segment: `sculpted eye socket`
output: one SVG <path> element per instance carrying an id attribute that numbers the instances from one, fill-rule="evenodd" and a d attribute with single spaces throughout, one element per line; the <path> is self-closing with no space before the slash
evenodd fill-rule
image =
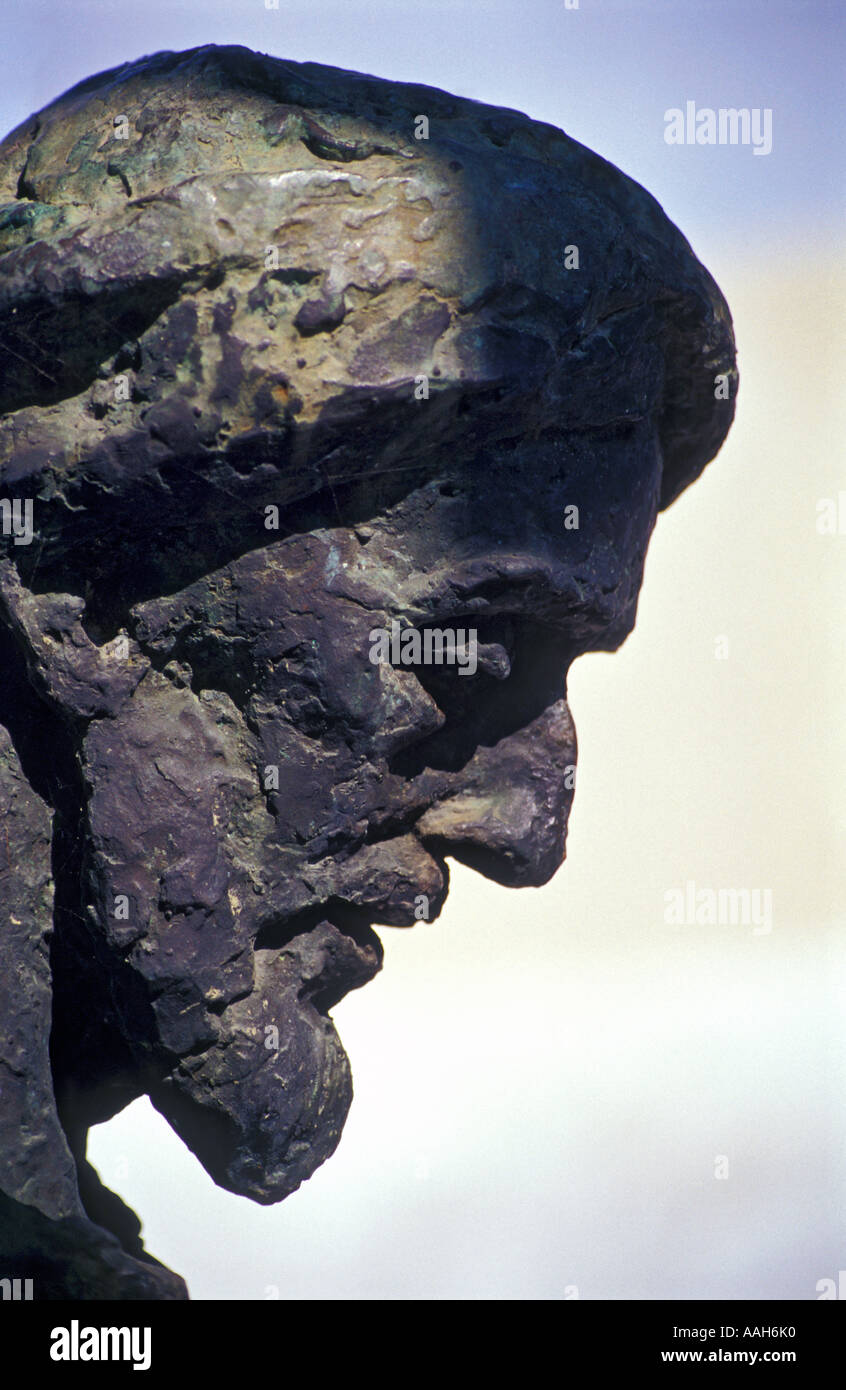
<path id="1" fill-rule="evenodd" d="M 389 657 L 391 665 L 398 669 L 453 671 L 463 676 L 474 675 L 480 666 L 503 678 L 511 668 L 508 656 L 503 647 L 493 649 L 480 643 L 478 628 L 469 624 L 464 625 L 437 627 L 432 625 L 399 627 L 396 623 L 392 626 Z"/>
<path id="2" fill-rule="evenodd" d="M 507 680 L 511 673 L 512 667 L 511 657 L 506 647 L 499 643 L 489 643 L 478 646 L 478 668 L 498 680 L 502 681 Z"/>
<path id="3" fill-rule="evenodd" d="M 561 636 L 533 623 L 505 618 L 479 620 L 476 630 L 476 666 L 472 680 L 462 676 L 459 666 L 415 664 L 414 675 L 445 717 L 443 726 L 412 745 L 404 747 L 389 760 L 390 772 L 411 779 L 427 768 L 456 772 L 465 766 L 480 745 L 491 746 L 531 721 L 564 694 L 570 653 Z"/>

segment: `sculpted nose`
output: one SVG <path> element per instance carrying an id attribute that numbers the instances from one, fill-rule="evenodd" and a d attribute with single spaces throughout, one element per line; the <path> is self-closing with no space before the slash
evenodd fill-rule
<path id="1" fill-rule="evenodd" d="M 543 711 L 534 721 L 490 747 L 480 747 L 462 770 L 449 776 L 441 798 L 417 821 L 416 834 L 431 851 L 451 856 L 506 886 L 539 886 L 547 882 L 564 860 L 567 823 L 573 798 L 577 752 L 576 733 L 567 702 L 562 698 Z"/>

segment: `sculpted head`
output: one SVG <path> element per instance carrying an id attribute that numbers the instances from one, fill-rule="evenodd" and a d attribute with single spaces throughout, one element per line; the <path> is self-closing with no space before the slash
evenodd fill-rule
<path id="1" fill-rule="evenodd" d="M 424 929 L 446 899 L 449 857 L 511 886 L 544 884 L 563 861 L 577 744 L 566 696 L 567 667 L 583 651 L 617 648 L 633 626 L 647 543 L 656 517 L 717 451 L 733 416 L 736 376 L 730 318 L 719 290 L 655 202 L 621 173 L 550 126 L 432 91 L 222 48 L 159 55 L 89 80 L 8 137 L 0 148 L 0 267 L 2 497 L 32 501 L 33 541 L 4 537 L 2 638 L 21 693 L 7 721 L 31 783 L 54 810 L 53 1072 L 60 1114 L 79 1154 L 86 1128 L 146 1092 L 221 1185 L 265 1203 L 286 1197 L 336 1148 L 351 1097 L 350 1069 L 330 1017 L 334 1003 L 381 968 L 375 924 Z"/>

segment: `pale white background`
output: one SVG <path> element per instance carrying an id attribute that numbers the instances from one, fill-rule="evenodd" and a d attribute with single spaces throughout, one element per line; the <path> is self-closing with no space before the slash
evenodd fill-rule
<path id="1" fill-rule="evenodd" d="M 356 1099 L 338 1153 L 296 1195 L 270 1210 L 221 1192 L 145 1101 L 92 1132 L 90 1154 L 101 1175 L 142 1215 L 149 1249 L 187 1277 L 193 1298 L 565 1298 L 815 1298 L 817 1282 L 846 1268 L 844 1212 L 846 933 L 841 865 L 846 818 L 842 716 L 846 535 L 818 535 L 816 502 L 846 489 L 842 444 L 843 284 L 834 278 L 843 174 L 838 118 L 843 7 L 824 4 L 582 3 L 576 12 L 557 0 L 286 4 L 267 12 L 262 1 L 133 5 L 29 0 L 3 10 L 0 38 L 13 61 L 0 98 L 4 129 L 89 73 L 155 49 L 221 41 L 437 85 L 558 123 L 640 180 L 661 200 L 724 289 L 735 318 L 742 376 L 738 420 L 718 460 L 659 522 L 649 555 L 637 629 L 620 653 L 582 658 L 571 671 L 570 696 L 581 754 L 566 865 L 546 889 L 510 893 L 458 868 L 442 919 L 406 932 L 385 930 L 385 972 L 334 1012 L 355 1073 Z M 773 154 L 762 158 L 743 148 L 670 148 L 663 143 L 663 111 L 686 102 L 773 108 Z M 663 895 L 691 878 L 701 887 L 772 888 L 775 922 L 769 936 L 741 927 L 666 927 Z M 728 1179 L 713 1176 L 719 1155 L 728 1157 Z M 725 636 L 730 656 L 717 660 L 715 641 Z"/>

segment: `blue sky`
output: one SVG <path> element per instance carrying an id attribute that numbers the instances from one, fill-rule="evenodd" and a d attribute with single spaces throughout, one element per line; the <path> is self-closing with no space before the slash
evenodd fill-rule
<path id="1" fill-rule="evenodd" d="M 0 99 L 0 125 L 5 131 L 78 80 L 113 65 L 163 48 L 182 49 L 209 42 L 240 43 L 282 57 L 315 61 L 430 84 L 487 102 L 513 107 L 560 126 L 650 188 L 707 264 L 730 248 L 760 247 L 761 256 L 800 254 L 810 243 L 835 243 L 843 222 L 844 162 L 840 105 L 846 54 L 846 9 L 841 0 L 785 3 L 780 0 L 579 0 L 578 10 L 567 9 L 563 0 L 370 0 L 279 0 L 279 10 L 266 10 L 264 0 L 147 0 L 140 6 L 117 0 L 6 0 L 0 18 L 0 49 L 6 61 Z M 769 107 L 773 113 L 773 153 L 756 158 L 749 147 L 671 147 L 664 143 L 664 112 L 690 100 L 702 106 Z"/>

